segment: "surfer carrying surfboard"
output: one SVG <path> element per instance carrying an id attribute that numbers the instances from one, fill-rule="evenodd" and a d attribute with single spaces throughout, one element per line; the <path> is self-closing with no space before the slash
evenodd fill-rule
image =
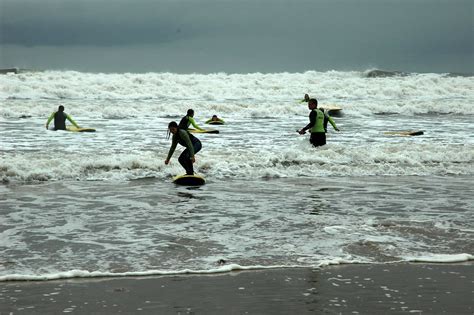
<path id="1" fill-rule="evenodd" d="M 186 148 L 181 154 L 178 159 L 178 160 L 181 165 L 186 171 L 186 175 L 194 175 L 193 163 L 195 162 L 195 154 L 201 150 L 202 146 L 200 140 L 191 134 L 185 129 L 181 129 L 175 121 L 169 122 L 168 129 L 172 136 L 172 143 L 167 157 L 164 164 L 168 165 L 178 143 Z"/>
<path id="2" fill-rule="evenodd" d="M 321 146 L 326 144 L 326 131 L 324 126 L 324 122 L 326 115 L 328 118 L 328 120 L 336 131 L 340 131 L 331 117 L 316 107 L 319 105 L 316 99 L 313 98 L 308 101 L 308 107 L 311 111 L 309 117 L 310 123 L 297 132 L 302 136 L 309 129 L 311 133 L 310 140 L 311 144 L 316 147 Z"/>
<path id="3" fill-rule="evenodd" d="M 48 119 L 46 125 L 46 129 L 49 129 L 49 125 L 52 120 L 54 119 L 54 130 L 66 130 L 66 122 L 65 124 L 66 119 L 70 121 L 76 128 L 80 128 L 78 124 L 72 119 L 70 115 L 66 114 L 64 111 L 64 107 L 65 106 L 61 105 L 58 107 L 58 111 L 52 113 Z"/>
<path id="4" fill-rule="evenodd" d="M 199 130 L 204 130 L 197 125 L 193 117 L 194 115 L 194 110 L 192 109 L 188 109 L 187 111 L 187 115 L 182 118 L 179 124 L 179 128 L 184 130 L 188 130 L 189 126 L 192 124 L 194 128 L 198 129 Z"/>

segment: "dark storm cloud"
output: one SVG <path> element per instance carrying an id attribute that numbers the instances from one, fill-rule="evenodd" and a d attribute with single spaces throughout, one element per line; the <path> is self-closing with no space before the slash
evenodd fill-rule
<path id="1" fill-rule="evenodd" d="M 381 39 L 392 40 L 399 43 L 420 41 L 448 35 L 461 38 L 468 35 L 465 23 L 472 23 L 472 1 L 449 0 L 409 1 L 405 0 L 389 1 L 281 1 L 277 0 L 257 1 L 220 1 L 214 0 L 186 1 L 118 0 L 110 1 L 84 0 L 80 1 L 58 0 L 27 1 L 23 0 L 2 0 L 2 43 L 26 45 L 97 45 L 149 43 L 181 39 L 186 36 L 196 36 L 209 34 L 233 37 L 241 37 L 265 34 L 276 38 L 291 35 L 299 38 L 303 42 L 316 42 L 320 40 L 359 42 L 363 44 L 371 44 L 376 40 L 377 44 Z"/>
<path id="2" fill-rule="evenodd" d="M 167 5 L 160 5 L 153 1 L 60 1 L 56 0 L 36 1 L 21 1 L 3 1 L 2 34 L 2 43 L 30 46 L 35 45 L 97 45 L 101 46 L 114 45 L 123 45 L 164 42 L 189 36 L 193 29 L 188 28 L 187 34 L 181 33 L 180 22 L 172 13 Z"/>
<path id="3" fill-rule="evenodd" d="M 128 63 L 129 71 L 162 70 L 164 66 L 171 71 L 299 71 L 314 69 L 324 70 L 333 69 L 350 70 L 356 67 L 382 66 L 393 67 L 411 66 L 415 70 L 425 71 L 434 65 L 441 71 L 473 70 L 469 62 L 473 54 L 473 25 L 471 0 L 289 0 L 123 0 L 41 0 L 1 0 L 1 43 L 9 59 L 15 60 L 19 47 L 43 47 L 61 47 L 65 49 L 90 47 L 89 53 L 97 57 L 101 46 L 120 65 Z M 143 50 L 135 49 L 142 44 Z M 43 56 L 35 55 L 37 61 Z"/>

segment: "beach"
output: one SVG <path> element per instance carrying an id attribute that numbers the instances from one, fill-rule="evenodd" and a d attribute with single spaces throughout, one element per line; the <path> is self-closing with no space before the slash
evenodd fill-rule
<path id="1" fill-rule="evenodd" d="M 0 282 L 0 314 L 58 314 L 63 313 L 86 314 L 276 314 L 472 314 L 474 310 L 473 297 L 474 265 L 470 263 L 456 264 L 404 264 L 397 264 L 328 266 L 321 269 L 297 268 L 244 271 L 210 275 L 181 275 L 153 277 L 78 279 L 48 281 Z"/>

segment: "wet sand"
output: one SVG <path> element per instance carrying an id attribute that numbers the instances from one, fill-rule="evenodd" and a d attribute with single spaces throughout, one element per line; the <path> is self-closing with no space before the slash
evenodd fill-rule
<path id="1" fill-rule="evenodd" d="M 208 275 L 186 275 L 127 278 L 74 279 L 49 281 L 11 282 L 0 282 L 0 314 L 62 314 L 66 313 L 83 314 L 288 314 L 474 314 L 474 264 L 470 262 L 461 264 L 403 264 L 381 265 L 347 265 L 331 266 L 320 269 L 296 268 L 247 271 Z"/>

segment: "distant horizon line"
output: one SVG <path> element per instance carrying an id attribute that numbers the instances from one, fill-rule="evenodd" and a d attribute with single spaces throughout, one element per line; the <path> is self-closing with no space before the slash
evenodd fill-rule
<path id="1" fill-rule="evenodd" d="M 292 73 L 319 72 L 323 73 L 330 72 L 358 72 L 363 73 L 368 77 L 381 77 L 404 76 L 415 74 L 438 74 L 442 75 L 467 77 L 474 76 L 474 72 L 417 72 L 393 70 L 389 70 L 377 68 L 370 68 L 363 70 L 338 70 L 334 69 L 330 70 L 313 70 L 315 69 L 300 71 L 288 71 L 266 72 L 259 71 L 251 72 L 230 72 L 224 71 L 202 72 L 184 72 L 162 71 L 125 71 L 121 72 L 115 71 L 85 71 L 70 69 L 39 69 L 15 67 L 9 67 L 7 68 L 0 68 L 0 74 L 6 74 L 11 73 L 16 74 L 34 72 L 45 72 L 49 71 L 54 72 L 73 72 L 99 74 L 135 74 L 158 73 L 168 73 L 181 75 L 190 74 L 198 74 L 202 75 L 219 74 L 226 74 L 230 75 L 235 74 L 254 74 L 258 73 L 265 74 Z"/>

